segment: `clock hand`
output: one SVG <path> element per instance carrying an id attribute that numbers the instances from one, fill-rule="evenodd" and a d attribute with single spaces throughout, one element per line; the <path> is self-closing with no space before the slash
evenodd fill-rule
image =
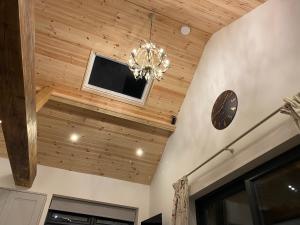
<path id="1" fill-rule="evenodd" d="M 225 104 L 226 100 L 227 102 L 228 94 L 226 94 L 226 95 L 223 102 L 222 103 L 218 111 L 213 114 L 213 118 L 215 118 L 216 115 L 220 113 L 220 112 L 223 108 Z"/>

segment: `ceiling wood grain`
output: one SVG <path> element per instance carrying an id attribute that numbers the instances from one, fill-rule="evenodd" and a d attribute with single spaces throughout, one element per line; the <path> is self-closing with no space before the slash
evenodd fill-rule
<path id="1" fill-rule="evenodd" d="M 133 48 L 138 46 L 141 40 L 149 38 L 149 20 L 148 15 L 150 11 L 123 0 L 111 0 L 107 1 L 95 0 L 47 0 L 36 0 L 36 21 L 37 85 L 42 86 L 52 86 L 58 96 L 99 107 L 105 109 L 147 120 L 159 122 L 165 124 L 170 124 L 172 115 L 177 115 L 188 87 L 192 79 L 194 71 L 201 55 L 204 45 L 210 36 L 207 32 L 195 30 L 188 37 L 180 34 L 181 23 L 164 16 L 157 15 L 153 25 L 153 41 L 166 49 L 173 64 L 163 81 L 154 83 L 147 102 L 144 107 L 134 106 L 101 96 L 92 94 L 81 90 L 83 79 L 91 50 L 95 51 L 104 56 L 126 63 Z"/>
<path id="2" fill-rule="evenodd" d="M 264 0 L 153 0 L 35 0 L 36 30 L 36 82 L 39 88 L 48 87 L 54 88 L 50 100 L 38 113 L 38 160 L 40 164 L 75 171 L 111 177 L 146 184 L 150 183 L 160 159 L 168 138 L 175 128 L 171 123 L 172 115 L 177 115 L 192 79 L 206 43 L 212 34 L 261 4 Z M 171 61 L 171 67 L 167 72 L 164 80 L 159 82 L 155 81 L 146 104 L 142 106 L 131 105 L 99 95 L 92 94 L 81 90 L 90 52 L 94 51 L 104 56 L 121 62 L 126 63 L 132 49 L 138 46 L 140 41 L 149 37 L 149 24 L 148 13 L 155 11 L 155 19 L 153 23 L 152 41 L 165 48 Z M 183 24 L 191 25 L 191 32 L 187 37 L 181 34 L 180 29 Z M 80 141 L 76 143 L 70 143 L 69 136 L 73 131 L 81 135 Z M 145 155 L 140 158 L 134 154 L 137 147 L 142 147 L 145 151 Z M 0 141 L 1 155 L 5 156 L 5 145 Z"/>
<path id="3" fill-rule="evenodd" d="M 123 119 L 116 119 L 115 117 L 61 103 L 55 102 L 50 100 L 38 113 L 38 164 L 60 168 L 68 170 L 93 174 L 146 184 L 150 184 L 153 175 L 159 162 L 167 140 L 170 133 L 162 129 L 152 127 Z M 3 138 L 0 134 L 0 156 L 6 156 L 6 150 Z M 80 137 L 78 142 L 74 143 L 70 141 L 70 134 L 77 133 Z M 143 148 L 144 152 L 143 157 L 138 157 L 135 153 L 137 148 Z"/>
<path id="4" fill-rule="evenodd" d="M 201 30 L 212 34 L 260 5 L 267 0 L 190 0 L 186 1 L 178 0 L 127 0 L 135 5 L 140 6 L 146 9 L 150 9 L 158 14 L 166 16 L 172 19 L 185 24 L 189 25 L 193 28 Z"/>

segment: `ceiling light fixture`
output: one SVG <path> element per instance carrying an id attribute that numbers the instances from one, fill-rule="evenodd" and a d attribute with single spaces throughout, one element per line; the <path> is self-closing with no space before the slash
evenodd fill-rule
<path id="1" fill-rule="evenodd" d="M 170 62 L 164 49 L 157 46 L 152 42 L 152 26 L 154 15 L 149 13 L 150 23 L 150 30 L 149 41 L 143 41 L 140 45 L 138 49 L 133 49 L 131 53 L 130 58 L 128 62 L 129 68 L 133 73 L 135 79 L 140 79 L 144 78 L 147 80 L 152 79 L 161 80 L 164 74 L 170 66 Z"/>
<path id="2" fill-rule="evenodd" d="M 2 122 L 2 120 L 0 120 L 0 125 Z"/>
<path id="3" fill-rule="evenodd" d="M 184 24 L 181 28 L 181 34 L 185 35 L 189 35 L 191 30 L 191 28 L 189 26 L 185 25 Z"/>
<path id="4" fill-rule="evenodd" d="M 70 138 L 71 142 L 77 142 L 79 140 L 80 136 L 78 134 L 74 133 L 70 135 Z"/>
<path id="5" fill-rule="evenodd" d="M 144 154 L 144 153 L 143 149 L 139 148 L 136 150 L 136 155 L 140 157 Z"/>

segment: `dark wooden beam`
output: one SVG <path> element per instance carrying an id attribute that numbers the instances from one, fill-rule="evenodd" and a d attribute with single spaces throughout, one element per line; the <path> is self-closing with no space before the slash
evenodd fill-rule
<path id="1" fill-rule="evenodd" d="M 16 185 L 30 187 L 36 175 L 36 166 L 37 164 L 36 153 L 37 130 L 35 96 L 34 67 L 34 16 L 33 0 L 1 0 L 0 3 L 0 93 L 0 108 L 3 132 L 13 175 Z"/>

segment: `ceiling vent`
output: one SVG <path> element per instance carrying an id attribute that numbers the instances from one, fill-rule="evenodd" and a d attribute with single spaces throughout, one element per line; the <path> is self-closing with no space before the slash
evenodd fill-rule
<path id="1" fill-rule="evenodd" d="M 150 89 L 152 85 L 152 81 L 147 81 L 143 79 L 136 80 L 126 64 L 121 63 L 104 57 L 92 51 L 91 53 L 83 84 L 82 90 L 90 92 L 96 94 L 116 99 L 124 102 L 133 104 L 144 105 L 149 94 Z"/>

